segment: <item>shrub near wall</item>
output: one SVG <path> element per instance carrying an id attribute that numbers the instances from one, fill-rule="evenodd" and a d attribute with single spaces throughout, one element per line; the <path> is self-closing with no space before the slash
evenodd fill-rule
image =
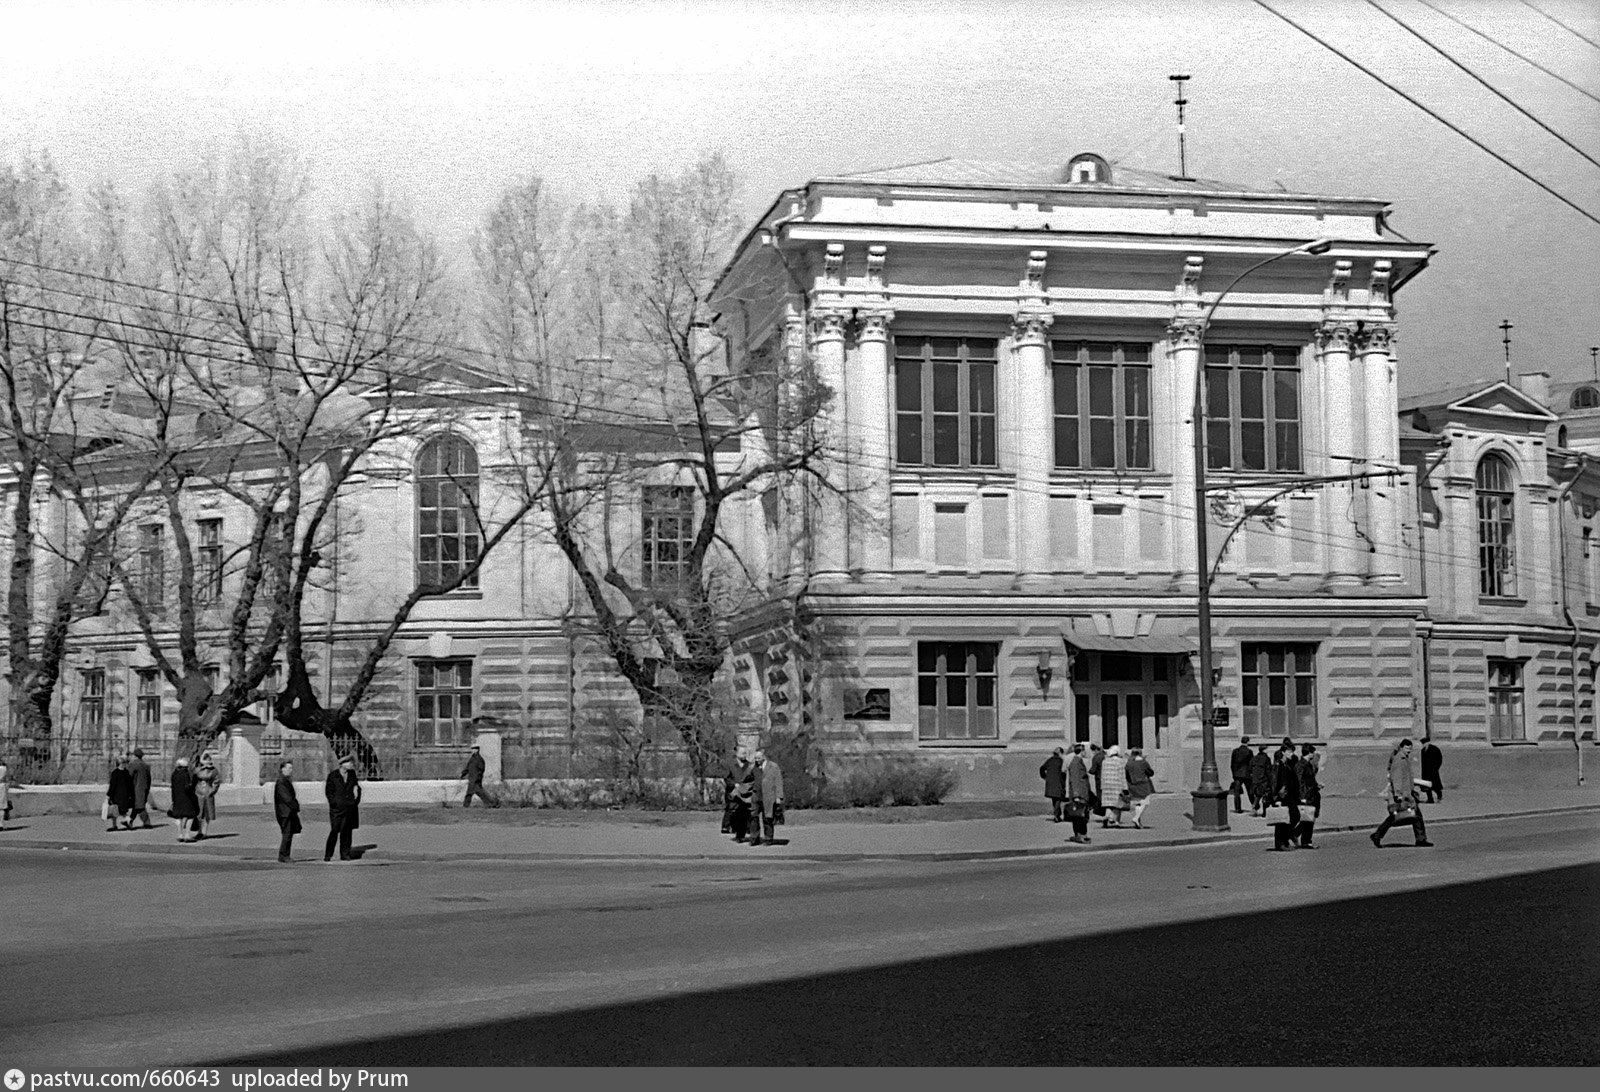
<path id="1" fill-rule="evenodd" d="M 794 808 L 828 808 L 938 805 L 955 789 L 959 779 L 951 767 L 926 759 L 908 756 L 826 756 L 815 744 L 808 732 L 770 736 L 764 750 L 770 759 L 777 761 L 783 772 L 786 802 Z"/>

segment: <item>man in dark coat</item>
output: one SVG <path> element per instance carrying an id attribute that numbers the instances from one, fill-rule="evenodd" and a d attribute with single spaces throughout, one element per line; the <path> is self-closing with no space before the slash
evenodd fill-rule
<path id="1" fill-rule="evenodd" d="M 1249 781 L 1252 791 L 1252 815 L 1259 815 L 1270 801 L 1273 790 L 1273 761 L 1268 752 L 1268 744 L 1262 742 L 1257 753 L 1251 757 L 1248 768 L 1249 772 Z"/>
<path id="2" fill-rule="evenodd" d="M 463 807 L 469 807 L 475 793 L 487 806 L 500 807 L 500 802 L 486 793 L 483 783 L 487 765 L 481 755 L 479 746 L 473 744 L 470 756 L 461 774 L 467 783 Z"/>
<path id="3" fill-rule="evenodd" d="M 281 834 L 278 858 L 279 863 L 290 863 L 293 836 L 302 829 L 299 813 L 300 807 L 292 780 L 293 766 L 291 760 L 280 763 L 280 771 L 274 787 L 274 801 L 275 815 Z"/>
<path id="4" fill-rule="evenodd" d="M 1421 780 L 1426 783 L 1427 803 L 1433 803 L 1436 795 L 1440 802 L 1443 797 L 1443 785 L 1440 771 L 1442 764 L 1442 751 L 1431 741 L 1431 737 L 1424 737 L 1420 758 Z"/>
<path id="5" fill-rule="evenodd" d="M 134 796 L 132 780 L 127 768 L 126 760 L 118 756 L 110 775 L 107 794 L 108 807 L 107 816 L 109 824 L 108 831 L 115 831 L 119 829 L 119 821 L 122 829 L 131 829 L 131 812 Z"/>
<path id="6" fill-rule="evenodd" d="M 127 768 L 133 783 L 133 799 L 129 823 L 130 829 L 134 819 L 142 818 L 144 829 L 153 829 L 148 809 L 150 791 L 152 783 L 151 770 L 144 760 L 142 749 L 137 747 L 132 752 L 133 756 Z"/>
<path id="7" fill-rule="evenodd" d="M 341 860 L 351 860 L 353 832 L 359 828 L 359 805 L 361 790 L 354 767 L 354 757 L 347 754 L 341 757 L 338 769 L 330 773 L 325 783 L 325 795 L 329 806 L 330 830 L 325 846 L 324 862 L 332 860 L 334 849 L 337 844 Z"/>
<path id="8" fill-rule="evenodd" d="M 755 783 L 758 773 L 755 766 L 741 753 L 737 758 L 732 774 L 733 811 L 730 820 L 730 826 L 736 842 L 744 842 L 749 834 L 752 821 L 756 789 Z"/>
<path id="9" fill-rule="evenodd" d="M 1090 743 L 1089 748 L 1090 752 L 1089 771 L 1091 790 L 1090 800 L 1092 813 L 1098 816 L 1104 816 L 1105 812 L 1100 793 L 1101 771 L 1107 753 L 1098 744 Z"/>
<path id="10" fill-rule="evenodd" d="M 1300 824 L 1300 787 L 1298 763 L 1292 748 L 1285 750 L 1280 748 L 1273 766 L 1274 786 L 1269 798 L 1272 803 L 1288 807 L 1289 823 L 1274 823 L 1274 850 L 1286 850 L 1294 848 L 1293 837 Z"/>
<path id="11" fill-rule="evenodd" d="M 1318 777 L 1319 762 L 1313 744 L 1307 743 L 1302 746 L 1297 768 L 1300 789 L 1301 819 L 1299 830 L 1301 848 L 1317 848 L 1312 841 L 1315 820 L 1320 816 L 1320 783 Z"/>
<path id="12" fill-rule="evenodd" d="M 178 822 L 180 843 L 194 841 L 199 831 L 199 805 L 187 757 L 176 759 L 171 779 L 171 790 L 172 804 L 168 814 Z"/>
<path id="13" fill-rule="evenodd" d="M 1069 840 L 1076 843 L 1087 843 L 1091 840 L 1087 833 L 1091 794 L 1089 773 L 1083 758 L 1084 744 L 1076 743 L 1073 747 L 1073 754 L 1066 768 L 1067 801 L 1066 810 L 1074 832 Z"/>
<path id="14" fill-rule="evenodd" d="M 1045 795 L 1051 800 L 1053 811 L 1053 822 L 1063 821 L 1063 806 L 1066 796 L 1066 783 L 1064 769 L 1064 750 L 1059 746 L 1041 766 L 1039 772 L 1045 783 Z"/>
<path id="15" fill-rule="evenodd" d="M 1241 793 L 1249 793 L 1253 811 L 1257 802 L 1250 781 L 1250 763 L 1252 755 L 1249 737 L 1242 737 L 1240 745 L 1232 751 L 1230 761 L 1232 782 L 1231 791 L 1233 798 L 1233 809 L 1235 814 L 1242 814 Z"/>

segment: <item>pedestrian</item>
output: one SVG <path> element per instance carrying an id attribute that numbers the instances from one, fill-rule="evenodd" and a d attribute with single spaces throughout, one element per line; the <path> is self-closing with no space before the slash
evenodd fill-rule
<path id="1" fill-rule="evenodd" d="M 1143 829 L 1141 819 L 1154 792 L 1153 779 L 1154 771 L 1140 748 L 1131 749 L 1125 772 L 1130 800 L 1132 808 L 1131 821 L 1134 828 Z"/>
<path id="2" fill-rule="evenodd" d="M 756 791 L 755 782 L 758 772 L 745 753 L 741 750 L 736 756 L 733 772 L 733 810 L 730 822 L 730 827 L 736 842 L 745 842 L 750 833 Z"/>
<path id="3" fill-rule="evenodd" d="M 733 760 L 727 762 L 723 779 L 724 795 L 724 805 L 722 816 L 720 834 L 730 834 L 733 830 L 733 819 L 735 808 L 735 787 L 737 783 L 738 769 L 738 759 L 736 755 Z"/>
<path id="4" fill-rule="evenodd" d="M 1091 781 L 1091 797 L 1092 813 L 1096 816 L 1103 817 L 1105 812 L 1101 790 L 1101 774 L 1106 752 L 1098 744 L 1089 743 L 1090 754 L 1088 770 Z"/>
<path id="5" fill-rule="evenodd" d="M 1260 743 L 1257 752 L 1249 761 L 1249 782 L 1252 792 L 1252 816 L 1258 816 L 1264 813 L 1265 807 L 1269 804 L 1273 789 L 1273 763 L 1268 751 L 1268 743 Z"/>
<path id="6" fill-rule="evenodd" d="M 1064 749 L 1057 746 L 1049 758 L 1041 765 L 1039 772 L 1045 783 L 1045 795 L 1051 800 L 1054 823 L 1063 821 L 1063 806 L 1067 795 L 1064 768 Z"/>
<path id="7" fill-rule="evenodd" d="M 1120 746 L 1114 744 L 1107 749 L 1101 767 L 1101 802 L 1105 812 L 1102 822 L 1103 827 L 1114 825 L 1120 828 L 1122 815 L 1129 805 L 1128 786 L 1126 775 L 1127 760 L 1122 755 Z"/>
<path id="8" fill-rule="evenodd" d="M 1241 793 L 1247 793 L 1251 799 L 1253 813 L 1256 803 L 1255 797 L 1250 778 L 1250 763 L 1252 755 L 1250 747 L 1250 740 L 1247 736 L 1241 738 L 1240 745 L 1231 752 L 1230 762 L 1232 781 L 1231 787 L 1234 814 L 1242 814 Z"/>
<path id="9" fill-rule="evenodd" d="M 1279 748 L 1273 767 L 1273 787 L 1270 798 L 1273 805 L 1287 810 L 1286 820 L 1274 822 L 1274 850 L 1279 851 L 1289 850 L 1295 847 L 1294 836 L 1300 825 L 1301 819 L 1300 805 L 1301 800 L 1298 764 L 1292 745 Z"/>
<path id="10" fill-rule="evenodd" d="M 475 794 L 488 806 L 497 808 L 501 805 L 498 799 L 491 796 L 485 791 L 483 780 L 486 770 L 486 765 L 478 745 L 473 745 L 470 750 L 470 754 L 460 776 L 467 781 L 463 808 L 469 807 Z"/>
<path id="11" fill-rule="evenodd" d="M 1439 747 L 1431 741 L 1431 737 L 1424 737 L 1420 756 L 1421 776 L 1429 804 L 1433 803 L 1436 797 L 1442 803 L 1444 788 L 1440 771 L 1442 764 L 1442 753 Z"/>
<path id="12" fill-rule="evenodd" d="M 1386 789 L 1388 814 L 1380 825 L 1370 836 L 1374 845 L 1381 848 L 1383 836 L 1398 822 L 1408 822 L 1412 825 L 1417 847 L 1429 847 L 1434 844 L 1427 840 L 1424 820 L 1416 796 L 1416 788 L 1411 760 L 1412 742 L 1408 739 L 1402 739 L 1395 746 L 1389 759 Z"/>
<path id="13" fill-rule="evenodd" d="M 129 821 L 130 830 L 134 819 L 142 819 L 143 829 L 154 829 L 149 814 L 149 801 L 152 782 L 152 776 L 150 768 L 144 760 L 144 754 L 141 748 L 134 747 L 128 769 L 133 785 L 133 801 Z"/>
<path id="14" fill-rule="evenodd" d="M 175 761 L 170 783 L 172 802 L 167 814 L 176 821 L 179 831 L 179 842 L 193 842 L 198 835 L 198 820 L 199 808 L 188 758 L 179 757 Z"/>
<path id="15" fill-rule="evenodd" d="M 110 775 L 107 793 L 107 800 L 104 817 L 108 822 L 108 831 L 115 831 L 119 829 L 131 829 L 131 813 L 134 795 L 131 777 L 128 772 L 126 759 L 119 755 L 115 759 Z"/>
<path id="16" fill-rule="evenodd" d="M 1090 810 L 1091 790 L 1089 773 L 1083 757 L 1085 746 L 1081 743 L 1074 743 L 1072 756 L 1066 769 L 1067 796 L 1065 812 L 1074 832 L 1069 840 L 1075 843 L 1088 844 L 1091 840 L 1087 833 Z"/>
<path id="17" fill-rule="evenodd" d="M 353 755 L 347 753 L 340 758 L 338 768 L 328 774 L 325 784 L 325 794 L 329 808 L 330 831 L 325 844 L 324 862 L 331 861 L 337 844 L 340 860 L 351 860 L 353 832 L 359 828 L 359 804 L 361 796 L 361 787 L 355 771 Z"/>
<path id="18" fill-rule="evenodd" d="M 200 839 L 209 836 L 209 826 L 216 816 L 215 796 L 219 781 L 219 777 L 214 758 L 214 753 L 208 750 L 203 755 L 194 776 L 194 787 L 198 805 L 197 824 Z"/>
<path id="19" fill-rule="evenodd" d="M 281 834 L 277 860 L 281 863 L 290 863 L 293 836 L 302 830 L 299 814 L 300 806 L 292 779 L 293 761 L 280 762 L 279 774 L 274 787 L 274 803 L 275 815 Z"/>
<path id="20" fill-rule="evenodd" d="M 760 749 L 754 756 L 756 775 L 754 779 L 755 794 L 753 806 L 751 845 L 761 845 L 763 834 L 767 843 L 771 845 L 775 841 L 774 826 L 782 820 L 783 784 L 781 770 L 776 762 L 770 761 Z"/>
<path id="21" fill-rule="evenodd" d="M 9 819 L 12 808 L 9 798 L 10 784 L 10 773 L 8 765 L 0 758 L 0 830 L 4 829 L 4 822 Z"/>
<path id="22" fill-rule="evenodd" d="M 1313 744 L 1307 743 L 1302 746 L 1297 768 L 1300 788 L 1300 812 L 1299 839 L 1301 848 L 1317 848 L 1313 842 L 1313 832 L 1316 819 L 1320 817 L 1320 783 L 1318 778 L 1320 757 Z"/>

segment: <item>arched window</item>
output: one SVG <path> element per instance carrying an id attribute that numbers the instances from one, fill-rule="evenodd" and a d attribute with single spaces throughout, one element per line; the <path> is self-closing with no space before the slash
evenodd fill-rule
<path id="1" fill-rule="evenodd" d="M 1514 561 L 1514 486 L 1511 464 L 1501 455 L 1489 452 L 1479 463 L 1475 477 L 1478 523 L 1480 595 L 1486 597 L 1514 596 L 1516 592 Z"/>
<path id="2" fill-rule="evenodd" d="M 1575 409 L 1588 409 L 1600 407 L 1600 392 L 1593 387 L 1583 386 L 1574 391 L 1571 398 L 1571 407 Z"/>
<path id="3" fill-rule="evenodd" d="M 418 584 L 441 585 L 452 583 L 479 557 L 481 529 L 477 513 L 479 490 L 478 460 L 471 444 L 449 433 L 426 443 L 417 459 L 417 548 Z M 471 574 L 459 587 L 477 588 L 477 573 Z"/>

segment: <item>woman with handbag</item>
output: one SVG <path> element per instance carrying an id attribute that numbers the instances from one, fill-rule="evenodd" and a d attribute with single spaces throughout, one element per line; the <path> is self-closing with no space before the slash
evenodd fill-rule
<path id="1" fill-rule="evenodd" d="M 1066 788 L 1067 796 L 1064 806 L 1064 813 L 1072 825 L 1073 833 L 1069 841 L 1086 845 L 1091 840 L 1087 833 L 1091 802 L 1091 792 L 1088 768 L 1083 758 L 1084 744 L 1078 743 L 1072 747 L 1072 756 L 1066 767 Z"/>
<path id="2" fill-rule="evenodd" d="M 134 800 L 133 783 L 124 757 L 118 756 L 110 775 L 103 818 L 108 822 L 107 832 L 131 828 L 131 814 Z"/>
<path id="3" fill-rule="evenodd" d="M 1401 739 L 1390 755 L 1386 789 L 1388 815 L 1370 837 L 1375 846 L 1381 848 L 1383 836 L 1398 822 L 1408 822 L 1412 825 L 1417 847 L 1428 847 L 1434 844 L 1427 840 L 1424 820 L 1418 804 L 1413 770 L 1411 761 L 1412 743 L 1409 739 Z"/>
<path id="4" fill-rule="evenodd" d="M 1106 812 L 1102 820 L 1102 828 L 1114 825 L 1120 828 L 1122 814 L 1130 805 L 1126 772 L 1127 763 L 1118 745 L 1111 745 L 1106 752 L 1106 757 L 1101 767 L 1101 803 Z"/>
<path id="5" fill-rule="evenodd" d="M 1274 764 L 1274 782 L 1271 800 L 1273 806 L 1268 808 L 1268 821 L 1274 825 L 1274 851 L 1282 851 L 1294 848 L 1293 835 L 1299 826 L 1301 818 L 1300 808 L 1301 796 L 1298 764 L 1292 748 L 1280 749 Z"/>
<path id="6" fill-rule="evenodd" d="M 1126 777 L 1132 808 L 1131 822 L 1136 829 L 1143 829 L 1141 818 L 1154 792 L 1153 781 L 1154 770 L 1143 754 L 1142 750 L 1136 748 L 1131 750 L 1126 769 Z"/>

